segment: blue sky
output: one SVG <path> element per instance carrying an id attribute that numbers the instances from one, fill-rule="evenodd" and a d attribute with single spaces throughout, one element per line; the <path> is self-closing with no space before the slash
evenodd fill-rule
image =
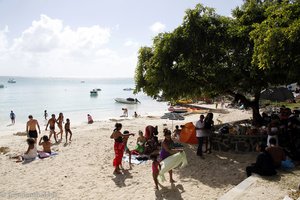
<path id="1" fill-rule="evenodd" d="M 171 31 L 181 24 L 186 9 L 194 8 L 196 4 L 201 3 L 206 6 L 215 8 L 218 14 L 230 16 L 231 10 L 242 4 L 242 0 L 204 0 L 200 1 L 188 0 L 111 0 L 107 1 L 101 0 L 0 0 L 0 68 L 2 76 L 25 76 L 48 77 L 97 77 L 101 78 L 116 77 L 133 77 L 136 64 L 138 49 L 142 46 L 151 46 L 153 37 L 158 33 Z"/>

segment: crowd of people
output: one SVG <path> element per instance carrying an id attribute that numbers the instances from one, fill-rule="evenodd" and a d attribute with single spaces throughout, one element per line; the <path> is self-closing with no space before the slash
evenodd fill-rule
<path id="1" fill-rule="evenodd" d="M 114 174 L 121 174 L 122 164 L 122 159 L 125 152 L 129 155 L 129 165 L 131 170 L 131 155 L 133 154 L 138 155 L 136 154 L 148 155 L 151 160 L 153 161 L 152 166 L 152 170 L 153 178 L 155 185 L 155 189 L 158 189 L 158 176 L 160 168 L 161 167 L 159 163 L 163 160 L 176 153 L 182 151 L 182 149 L 177 149 L 174 144 L 175 144 L 172 138 L 172 132 L 166 128 L 163 131 L 164 137 L 163 141 L 159 142 L 157 135 L 158 135 L 158 127 L 149 125 L 145 129 L 145 136 L 141 130 L 138 133 L 139 135 L 136 141 L 136 146 L 134 150 L 130 150 L 127 145 L 129 136 L 133 136 L 136 135 L 126 130 L 121 132 L 122 127 L 122 123 L 116 123 L 115 128 L 109 138 L 114 139 L 114 150 L 115 156 L 113 160 Z M 172 174 L 172 170 L 169 171 L 170 179 L 170 183 L 174 182 L 173 176 Z"/>
<path id="2" fill-rule="evenodd" d="M 71 142 L 72 136 L 72 132 L 70 128 L 70 119 L 67 118 L 65 123 L 63 113 L 59 113 L 57 120 L 54 113 L 52 114 L 50 119 L 47 122 L 45 129 L 46 132 L 49 126 L 50 130 L 49 136 L 45 135 L 42 136 L 41 135 L 41 130 L 38 120 L 34 119 L 32 115 L 28 115 L 28 120 L 26 124 L 26 132 L 28 139 L 26 140 L 28 145 L 27 151 L 23 154 L 12 157 L 18 159 L 17 162 L 20 162 L 28 160 L 33 160 L 38 156 L 41 158 L 47 157 L 51 155 L 51 147 L 53 143 L 51 143 L 52 134 L 56 143 L 60 143 L 63 139 L 63 134 L 65 131 L 65 137 L 66 143 Z M 37 151 L 37 142 L 39 135 L 40 137 L 38 144 L 40 146 L 42 146 L 42 151 Z M 47 119 L 48 115 L 45 109 L 44 114 L 45 121 Z M 58 134 L 55 130 L 56 124 L 59 129 Z M 60 139 L 58 141 L 58 135 L 60 135 Z M 63 126 L 64 123 L 64 128 Z"/>

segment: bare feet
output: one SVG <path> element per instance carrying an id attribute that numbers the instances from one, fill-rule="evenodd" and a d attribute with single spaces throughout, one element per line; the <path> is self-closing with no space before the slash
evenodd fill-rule
<path id="1" fill-rule="evenodd" d="M 122 173 L 118 170 L 116 170 L 112 173 L 115 174 L 120 174 Z"/>

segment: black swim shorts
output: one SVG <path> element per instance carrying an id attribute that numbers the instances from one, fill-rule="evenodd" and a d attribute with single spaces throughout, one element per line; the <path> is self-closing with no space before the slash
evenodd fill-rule
<path id="1" fill-rule="evenodd" d="M 32 138 L 37 138 L 38 136 L 38 134 L 36 130 L 30 130 L 28 133 L 29 137 Z"/>

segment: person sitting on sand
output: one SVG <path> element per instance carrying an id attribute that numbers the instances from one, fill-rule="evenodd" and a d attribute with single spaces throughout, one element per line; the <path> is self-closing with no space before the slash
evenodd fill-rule
<path id="1" fill-rule="evenodd" d="M 132 135 L 134 136 L 134 134 L 129 134 L 129 131 L 125 130 L 123 133 L 124 137 L 123 135 L 123 141 L 125 148 L 124 146 L 125 150 L 125 154 L 126 152 L 129 156 L 129 163 L 130 169 L 132 168 L 131 161 L 131 152 L 127 145 L 129 136 Z"/>
<path id="2" fill-rule="evenodd" d="M 87 114 L 88 122 L 88 124 L 92 124 L 93 122 L 92 116 L 89 114 Z"/>
<path id="3" fill-rule="evenodd" d="M 115 140 L 114 145 L 115 157 L 113 161 L 113 165 L 115 168 L 114 173 L 117 174 L 121 174 L 120 170 L 120 166 L 122 162 L 122 158 L 124 153 L 125 146 L 123 142 L 123 137 L 128 135 L 125 135 L 120 132 L 122 128 L 122 124 L 120 123 L 116 123 L 115 126 L 115 128 L 113 132 L 110 137 L 110 138 Z M 131 135 L 135 135 L 133 134 L 128 134 Z"/>
<path id="4" fill-rule="evenodd" d="M 55 126 L 56 122 L 55 114 L 52 114 L 50 119 L 49 119 L 45 129 L 47 132 L 48 125 L 50 125 L 50 132 L 49 139 L 51 142 L 51 138 L 52 134 L 54 134 L 54 138 L 56 143 L 58 143 L 56 134 L 55 130 Z"/>
<path id="5" fill-rule="evenodd" d="M 68 133 L 70 133 L 69 141 L 71 141 L 72 135 L 72 131 L 70 129 L 70 121 L 68 117 L 66 120 L 65 126 L 66 140 L 66 144 L 68 141 Z"/>
<path id="6" fill-rule="evenodd" d="M 37 142 L 38 134 L 37 129 L 36 131 L 36 127 L 37 127 L 39 131 L 39 135 L 41 132 L 40 127 L 38 122 L 35 118 L 34 120 L 32 115 L 30 115 L 28 116 L 29 120 L 26 125 L 26 131 L 29 138 L 33 138 L 35 141 L 36 142 Z"/>
<path id="7" fill-rule="evenodd" d="M 178 124 L 177 126 L 176 124 L 175 129 L 173 132 L 173 138 L 177 140 L 181 139 L 180 138 L 181 128 L 180 130 Z"/>
<path id="8" fill-rule="evenodd" d="M 51 141 L 50 143 L 49 139 L 47 135 L 44 135 L 44 136 L 40 138 L 39 145 L 42 146 L 43 146 L 43 152 L 51 154 Z M 43 143 L 42 141 L 43 139 Z"/>
<path id="9" fill-rule="evenodd" d="M 285 160 L 286 160 L 286 156 L 284 151 L 281 147 L 277 146 L 276 147 L 276 142 L 277 143 L 275 138 L 271 138 L 269 141 L 270 146 L 266 148 L 266 150 L 271 156 L 273 160 L 273 165 L 274 163 L 275 168 L 280 168 L 281 166 L 281 162 Z"/>
<path id="10" fill-rule="evenodd" d="M 171 137 L 171 131 L 166 128 L 165 128 L 163 132 L 164 132 L 164 136 L 165 138 L 162 143 L 162 148 L 160 152 L 160 157 L 161 161 L 165 159 L 171 155 L 177 153 L 177 152 L 181 152 L 183 150 L 178 150 L 174 149 L 174 143 Z M 170 170 L 169 173 L 170 177 L 170 181 L 171 183 L 175 182 L 172 176 L 172 170 Z"/>
<path id="11" fill-rule="evenodd" d="M 158 178 L 159 172 L 161 168 L 161 166 L 159 162 L 157 160 L 157 156 L 156 154 L 152 154 L 151 156 L 150 154 L 150 158 L 153 162 L 152 163 L 152 174 L 155 185 L 155 189 L 158 190 L 158 183 L 159 185 Z"/>
<path id="12" fill-rule="evenodd" d="M 262 176 L 272 176 L 277 174 L 277 173 L 273 164 L 273 161 L 271 156 L 266 150 L 267 145 L 265 144 L 261 144 L 256 146 L 256 150 L 260 152 L 261 153 L 257 156 L 256 163 L 254 163 L 250 166 L 246 167 L 247 178 L 248 177 L 252 175 L 252 173 L 256 173 Z"/>
<path id="13" fill-rule="evenodd" d="M 137 139 L 137 144 L 135 149 L 138 153 L 143 154 L 145 149 L 146 138 L 143 136 L 143 133 L 140 129 L 138 133 L 139 135 L 139 137 Z"/>
<path id="14" fill-rule="evenodd" d="M 37 157 L 37 149 L 35 144 L 35 140 L 33 138 L 29 138 L 25 141 L 27 141 L 28 147 L 27 151 L 22 155 L 19 155 L 11 158 L 15 158 L 18 159 L 16 162 L 28 161 L 33 160 Z"/>

